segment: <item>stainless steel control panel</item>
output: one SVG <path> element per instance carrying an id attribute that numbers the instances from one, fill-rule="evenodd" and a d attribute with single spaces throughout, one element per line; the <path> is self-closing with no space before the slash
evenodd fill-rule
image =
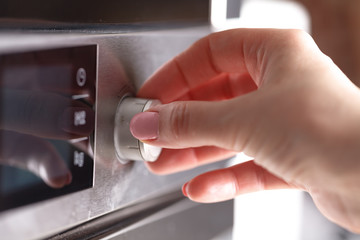
<path id="1" fill-rule="evenodd" d="M 122 163 L 118 160 L 114 145 L 115 114 L 120 101 L 124 96 L 129 94 L 134 96 L 143 83 L 156 69 L 192 44 L 196 40 L 210 32 L 208 27 L 189 28 L 132 33 L 102 34 L 51 34 L 47 33 L 37 34 L 16 33 L 0 34 L 0 56 L 15 56 L 19 54 L 51 51 L 62 48 L 66 56 L 66 51 L 76 51 L 76 49 L 90 49 L 91 54 L 96 54 L 95 58 L 86 55 L 95 65 L 95 100 L 80 98 L 85 93 L 60 95 L 68 97 L 79 95 L 74 100 L 91 107 L 95 113 L 94 142 L 92 146 L 94 163 L 94 174 L 92 179 L 87 174 L 88 185 L 74 191 L 47 198 L 41 198 L 31 203 L 21 204 L 10 209 L 4 208 L 0 215 L 0 231 L 5 239 L 34 239 L 47 237 L 110 212 L 175 191 L 180 191 L 181 185 L 197 174 L 224 165 L 221 163 L 182 173 L 165 176 L 157 176 L 150 173 L 142 161 Z M 93 75 L 87 69 L 81 65 L 73 67 L 69 76 L 75 77 L 75 84 L 79 87 Z M 80 167 L 84 151 L 76 150 L 66 156 L 75 167 Z M 62 69 L 54 78 L 62 79 L 65 73 L 66 65 L 61 64 L 54 69 Z M 73 111 L 69 119 L 73 122 L 76 117 L 78 123 L 83 122 L 83 113 L 76 116 Z M 42 75 L 51 68 L 51 64 L 44 70 L 38 69 L 38 73 Z M 16 147 L 20 151 L 27 147 L 19 142 Z M 53 92 L 54 90 L 48 91 L 43 90 L 39 92 Z M 68 144 L 68 138 L 64 143 Z"/>

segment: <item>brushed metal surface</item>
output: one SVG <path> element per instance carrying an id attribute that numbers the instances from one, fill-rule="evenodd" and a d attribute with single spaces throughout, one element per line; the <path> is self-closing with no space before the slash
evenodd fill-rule
<path id="1" fill-rule="evenodd" d="M 114 118 L 115 110 L 120 99 L 127 92 L 135 92 L 150 75 L 165 62 L 186 48 L 197 39 L 205 35 L 210 31 L 208 27 L 193 28 L 131 33 L 107 34 L 58 34 L 40 33 L 36 34 L 22 33 L 0 33 L 0 54 L 32 50 L 92 44 L 98 44 L 98 65 L 97 98 L 96 108 L 97 110 L 95 140 L 95 177 L 94 187 L 83 191 L 0 213 L 0 232 L 3 239 L 37 239 L 46 237 L 112 211 L 179 189 L 182 184 L 197 174 L 223 164 L 212 165 L 191 171 L 167 176 L 155 176 L 148 171 L 142 162 L 136 162 L 125 165 L 121 164 L 116 158 L 113 140 Z"/>
<path id="2" fill-rule="evenodd" d="M 148 240 L 177 239 L 200 240 L 219 239 L 224 240 L 226 239 L 231 240 L 231 230 L 229 235 L 222 234 L 226 230 L 232 229 L 233 221 L 233 201 L 219 202 L 221 203 L 205 204 L 195 203 L 181 196 L 181 193 L 173 193 L 143 203 L 125 208 L 87 222 L 73 229 L 49 238 L 49 240 L 67 240 L 90 239 L 94 240 L 117 239 L 144 239 Z"/>

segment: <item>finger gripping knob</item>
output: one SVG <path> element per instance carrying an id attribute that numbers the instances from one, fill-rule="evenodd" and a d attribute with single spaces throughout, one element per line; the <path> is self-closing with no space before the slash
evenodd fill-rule
<path id="1" fill-rule="evenodd" d="M 116 156 L 120 162 L 125 163 L 131 160 L 152 162 L 156 161 L 160 154 L 162 149 L 158 147 L 152 146 L 148 144 L 144 143 L 133 137 L 130 131 L 130 122 L 133 117 L 137 114 L 145 111 L 156 105 L 160 104 L 162 103 L 158 100 L 145 99 L 129 97 L 125 97 L 120 100 L 117 108 L 115 116 L 114 140 Z"/>

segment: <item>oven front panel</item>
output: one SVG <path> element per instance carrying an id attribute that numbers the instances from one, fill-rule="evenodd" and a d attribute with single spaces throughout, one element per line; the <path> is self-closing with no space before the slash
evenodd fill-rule
<path id="1" fill-rule="evenodd" d="M 67 146 L 66 163 L 80 169 L 81 162 L 90 163 L 86 173 L 80 173 L 72 172 L 75 180 L 78 175 L 86 180 L 88 184 L 71 191 L 65 191 L 66 187 L 54 190 L 58 193 L 49 197 L 41 197 L 42 192 L 38 193 L 30 186 L 26 194 L 35 195 L 36 200 L 30 200 L 25 194 L 23 203 L 3 208 L 0 214 L 0 233 L 8 239 L 28 239 L 41 238 L 52 235 L 89 220 L 136 203 L 145 202 L 150 199 L 175 191 L 180 191 L 181 185 L 192 177 L 202 172 L 224 165 L 220 163 L 190 171 L 166 176 L 157 176 L 150 173 L 142 162 L 123 164 L 117 160 L 114 148 L 114 123 L 115 111 L 119 101 L 125 94 L 133 94 L 156 69 L 192 44 L 195 41 L 210 32 L 209 27 L 194 27 L 180 29 L 130 33 L 108 34 L 101 35 L 89 34 L 0 34 L 0 56 L 21 56 L 26 53 L 35 53 L 39 55 L 59 51 L 63 54 L 80 49 L 88 49 L 82 54 L 90 61 L 90 65 L 97 63 L 96 69 L 86 71 L 90 86 L 91 72 L 97 74 L 95 92 L 95 97 L 91 98 L 91 86 L 85 91 L 89 93 L 85 99 L 79 98 L 85 94 L 77 91 L 64 95 L 70 98 L 75 95 L 75 101 L 85 102 L 95 113 L 95 135 L 88 137 L 89 148 L 93 150 L 94 158 L 94 173 L 92 177 L 92 155 L 78 148 L 73 148 L 68 139 L 61 141 Z M 83 83 L 84 74 L 80 68 L 85 69 L 81 61 L 79 66 L 74 54 L 72 60 L 52 64 L 49 60 L 47 68 L 35 67 L 37 74 L 44 75 L 49 68 L 58 69 L 57 77 L 63 82 L 67 73 L 72 80 L 70 89 L 76 88 Z M 8 67 L 7 76 L 17 76 L 18 69 Z M 22 67 L 25 72 L 29 70 L 29 66 L 38 66 L 29 64 L 23 59 Z M 43 89 L 39 88 L 37 92 L 47 93 L 57 91 L 53 89 Z M 71 111 L 70 120 L 74 125 L 75 113 Z M 78 116 L 79 124 L 83 117 Z M 1 191 L 1 200 L 5 196 Z M 0 65 L 8 66 L 1 61 Z M 97 56 L 94 61 L 94 51 Z"/>

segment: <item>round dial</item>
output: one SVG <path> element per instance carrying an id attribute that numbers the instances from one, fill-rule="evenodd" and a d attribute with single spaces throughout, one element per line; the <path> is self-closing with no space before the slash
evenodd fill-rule
<path id="1" fill-rule="evenodd" d="M 129 97 L 125 97 L 120 100 L 116 113 L 115 118 L 114 141 L 116 154 L 119 161 L 125 163 L 130 160 L 145 161 L 152 162 L 156 161 L 160 154 L 162 149 L 161 148 L 152 146 L 142 142 L 137 139 L 133 137 L 130 131 L 130 122 L 133 117 L 138 113 L 144 112 L 150 108 L 155 105 L 161 104 L 162 103 L 158 100 L 145 99 Z"/>

